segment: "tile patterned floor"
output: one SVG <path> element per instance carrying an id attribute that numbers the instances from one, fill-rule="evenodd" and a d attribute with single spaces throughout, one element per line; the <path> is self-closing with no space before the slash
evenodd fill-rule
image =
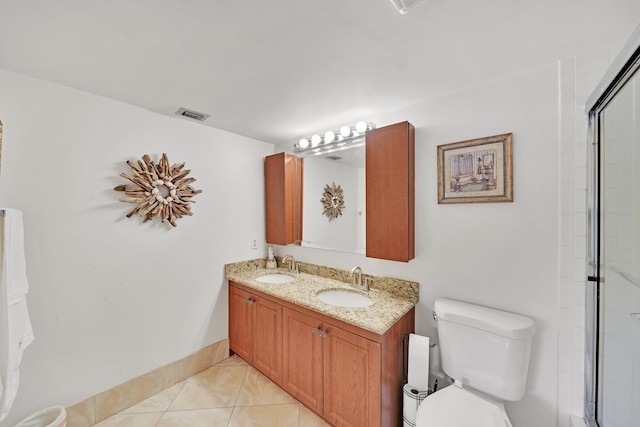
<path id="1" fill-rule="evenodd" d="M 95 425 L 95 427 L 195 427 L 202 426 L 255 427 L 330 427 L 330 425 L 297 401 L 269 379 L 237 356 L 232 356 L 224 361 L 169 388 Z"/>

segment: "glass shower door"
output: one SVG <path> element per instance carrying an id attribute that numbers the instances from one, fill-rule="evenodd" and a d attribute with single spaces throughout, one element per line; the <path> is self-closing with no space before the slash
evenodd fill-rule
<path id="1" fill-rule="evenodd" d="M 597 419 L 599 425 L 603 427 L 631 426 L 640 427 L 640 73 L 636 70 L 599 113 L 599 184 L 600 206 L 599 261 L 599 345 Z"/>

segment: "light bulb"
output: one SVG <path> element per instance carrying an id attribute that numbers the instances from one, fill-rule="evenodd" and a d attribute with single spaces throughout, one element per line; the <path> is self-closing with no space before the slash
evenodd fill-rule
<path id="1" fill-rule="evenodd" d="M 309 141 L 305 138 L 301 138 L 299 142 L 299 146 L 303 149 L 307 148 L 309 145 Z"/>
<path id="2" fill-rule="evenodd" d="M 311 137 L 311 143 L 313 147 L 316 147 L 321 141 L 321 137 L 318 135 L 316 134 Z"/>
<path id="3" fill-rule="evenodd" d="M 367 125 L 364 121 L 360 121 L 356 123 L 356 130 L 360 133 L 364 133 L 367 129 Z"/>
<path id="4" fill-rule="evenodd" d="M 340 130 L 340 134 L 344 137 L 349 137 L 351 133 L 351 129 L 347 126 L 342 126 Z"/>
<path id="5" fill-rule="evenodd" d="M 330 143 L 334 140 L 335 136 L 335 133 L 331 131 L 327 131 L 325 134 L 325 140 L 324 138 L 325 144 Z"/>

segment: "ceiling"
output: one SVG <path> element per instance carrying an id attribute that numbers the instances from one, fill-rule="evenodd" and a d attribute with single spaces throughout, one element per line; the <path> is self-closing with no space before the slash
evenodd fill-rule
<path id="1" fill-rule="evenodd" d="M 0 67 L 170 115 L 181 106 L 211 115 L 203 124 L 272 143 L 282 143 L 416 103 L 578 54 L 626 41 L 640 21 L 640 0 L 425 0 L 405 15 L 400 15 L 388 0 L 0 0 Z"/>

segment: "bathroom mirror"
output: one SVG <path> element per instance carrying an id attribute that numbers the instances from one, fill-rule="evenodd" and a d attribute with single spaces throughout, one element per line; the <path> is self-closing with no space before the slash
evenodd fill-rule
<path id="1" fill-rule="evenodd" d="M 304 157 L 304 168 L 302 213 L 303 225 L 301 246 L 354 253 L 365 254 L 366 250 L 366 221 L 365 154 L 364 142 L 361 146 L 322 155 L 309 154 Z M 323 214 L 323 206 L 322 202 L 324 187 L 334 183 L 342 189 L 345 208 L 341 210 L 341 215 L 331 220 Z"/>
<path id="2" fill-rule="evenodd" d="M 278 182 L 277 178 L 267 174 L 267 189 L 289 189 L 289 195 L 283 200 L 290 201 L 289 208 L 276 206 L 276 218 L 283 219 L 282 213 L 292 212 L 295 218 L 282 221 L 288 228 L 297 225 L 298 233 L 293 240 L 278 244 L 297 244 L 301 246 L 361 254 L 371 258 L 408 262 L 415 258 L 414 215 L 415 191 L 415 129 L 408 120 L 367 131 L 365 144 L 364 138 L 340 140 L 334 145 L 321 147 L 305 144 L 304 148 L 294 147 L 296 154 L 279 153 L 268 157 L 283 155 L 300 158 L 300 165 L 304 164 L 304 172 L 296 174 L 294 189 Z M 267 214 L 267 231 L 272 224 Z M 267 210 L 272 206 L 267 202 Z"/>

